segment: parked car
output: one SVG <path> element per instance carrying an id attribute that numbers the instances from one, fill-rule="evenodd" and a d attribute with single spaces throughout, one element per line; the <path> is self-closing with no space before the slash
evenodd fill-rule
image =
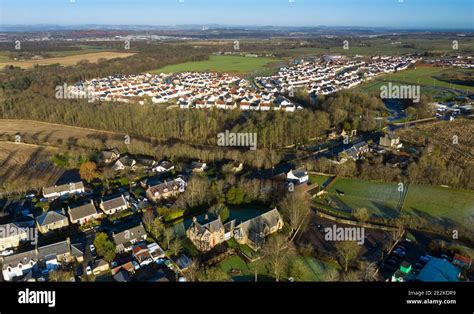
<path id="1" fill-rule="evenodd" d="M 86 274 L 88 275 L 92 275 L 92 271 L 91 266 L 87 266 L 86 269 Z"/>
<path id="2" fill-rule="evenodd" d="M 394 253 L 392 254 L 394 254 L 400 257 L 404 257 L 406 254 L 407 253 L 401 250 L 396 250 L 392 252 Z"/>
<path id="3" fill-rule="evenodd" d="M 132 261 L 132 264 L 135 270 L 136 270 L 140 269 L 140 265 L 135 261 Z"/>
<path id="4" fill-rule="evenodd" d="M 90 250 L 93 255 L 97 254 L 96 253 L 96 249 L 94 245 L 92 243 L 90 246 Z"/>
<path id="5" fill-rule="evenodd" d="M 1 252 L 1 256 L 8 256 L 13 254 L 14 252 L 14 251 L 10 249 L 11 250 L 6 250 Z"/>
<path id="6" fill-rule="evenodd" d="M 420 257 L 420 261 L 426 264 L 427 263 L 431 260 L 431 256 L 427 255 L 426 256 L 422 256 Z"/>

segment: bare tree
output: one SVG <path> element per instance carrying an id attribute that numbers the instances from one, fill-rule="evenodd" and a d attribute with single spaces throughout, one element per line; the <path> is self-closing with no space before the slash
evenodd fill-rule
<path id="1" fill-rule="evenodd" d="M 189 264 L 187 269 L 186 269 L 185 273 L 187 280 L 193 282 L 197 281 L 198 276 L 200 268 L 200 265 L 198 261 L 196 260 L 191 260 L 193 261 Z"/>
<path id="2" fill-rule="evenodd" d="M 361 262 L 359 267 L 361 272 L 361 279 L 364 281 L 375 281 L 375 277 L 377 273 L 377 267 L 375 263 L 373 263 L 366 261 L 362 261 L 364 262 Z"/>
<path id="3" fill-rule="evenodd" d="M 169 249 L 170 249 L 170 243 L 174 236 L 174 230 L 171 228 L 165 228 L 163 234 L 164 241 L 166 242 L 166 248 Z"/>
<path id="4" fill-rule="evenodd" d="M 329 269 L 325 274 L 324 282 L 325 281 L 330 282 L 334 282 L 339 281 L 340 277 L 340 276 L 339 272 L 335 269 Z"/>
<path id="5" fill-rule="evenodd" d="M 287 253 L 288 241 L 285 236 L 280 235 L 276 235 L 268 239 L 268 240 L 263 249 L 263 253 L 268 260 L 271 271 L 275 277 L 276 282 L 280 280 L 282 272 L 284 271 L 287 261 Z"/>
<path id="6" fill-rule="evenodd" d="M 174 241 L 170 243 L 169 248 L 169 249 L 171 256 L 175 256 L 179 255 L 183 248 L 181 242 L 180 243 L 179 239 L 175 239 Z"/>
<path id="7" fill-rule="evenodd" d="M 310 213 L 310 202 L 307 196 L 303 193 L 295 192 L 290 193 L 280 202 L 279 207 L 285 219 L 289 224 L 291 229 L 289 241 L 293 241 L 296 236 L 299 232 L 307 227 L 307 219 Z"/>
<path id="8" fill-rule="evenodd" d="M 345 242 L 340 242 L 336 244 L 336 249 L 337 247 L 338 254 L 341 260 L 341 266 L 344 267 L 344 268 L 347 273 L 349 265 L 352 261 L 356 259 L 360 251 L 361 247 L 357 242 L 353 241 L 343 241 Z"/>

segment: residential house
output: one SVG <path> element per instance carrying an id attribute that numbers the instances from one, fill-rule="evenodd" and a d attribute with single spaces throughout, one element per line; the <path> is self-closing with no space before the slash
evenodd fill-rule
<path id="1" fill-rule="evenodd" d="M 153 186 L 149 186 L 146 192 L 147 198 L 155 202 L 163 199 L 167 199 L 173 197 L 177 197 L 181 193 L 185 192 L 186 183 L 183 179 L 179 178 L 170 181 L 166 181 Z"/>
<path id="2" fill-rule="evenodd" d="M 153 260 L 151 256 L 150 251 L 145 243 L 140 243 L 136 245 L 132 248 L 132 253 L 134 257 L 140 265 L 141 266 L 143 266 L 151 263 Z"/>
<path id="3" fill-rule="evenodd" d="M 355 161 L 359 160 L 365 153 L 369 152 L 369 148 L 368 144 L 364 141 L 362 141 L 354 144 L 349 148 L 339 153 L 339 157 L 344 161 L 350 158 L 354 160 Z"/>
<path id="4" fill-rule="evenodd" d="M 68 264 L 74 261 L 74 257 L 71 251 L 71 246 L 69 238 L 67 240 L 55 243 L 38 248 L 38 260 L 41 267 L 49 271 L 50 270 L 58 269 L 62 264 Z"/>
<path id="5" fill-rule="evenodd" d="M 188 237 L 198 250 L 205 252 L 210 250 L 219 244 L 225 241 L 224 238 L 225 231 L 224 226 L 219 216 L 213 220 L 209 220 L 207 214 L 204 221 L 205 222 L 200 223 L 196 217 L 193 218 L 193 222 L 186 232 L 187 237 Z"/>
<path id="6" fill-rule="evenodd" d="M 51 231 L 61 229 L 68 226 L 69 222 L 68 217 L 63 214 L 59 213 L 55 211 L 49 211 L 42 214 L 36 218 L 36 225 L 39 231 L 43 234 L 45 234 Z"/>
<path id="7" fill-rule="evenodd" d="M 290 170 L 287 174 L 287 181 L 297 184 L 297 185 L 307 183 L 309 180 L 308 172 L 303 168 L 301 168 L 294 170 Z"/>
<path id="8" fill-rule="evenodd" d="M 123 195 L 119 195 L 121 196 L 111 198 L 107 200 L 102 199 L 100 204 L 99 206 L 102 211 L 107 215 L 112 215 L 118 212 L 123 211 L 129 208 L 129 205 L 127 201 Z"/>
<path id="9" fill-rule="evenodd" d="M 12 281 L 29 273 L 31 273 L 41 269 L 42 270 L 48 271 L 56 269 L 62 265 L 60 264 L 69 264 L 75 261 L 82 262 L 84 253 L 80 244 L 71 244 L 69 238 L 63 241 L 40 247 L 36 249 L 5 257 L 3 260 L 2 273 L 5 281 Z"/>
<path id="10" fill-rule="evenodd" d="M 21 243 L 29 240 L 28 229 L 24 228 L 17 223 L 8 223 L 0 226 L 0 252 L 8 249 L 15 248 L 19 247 Z"/>
<path id="11" fill-rule="evenodd" d="M 78 182 L 72 182 L 70 183 L 57 186 L 57 185 L 51 187 L 47 187 L 43 188 L 43 196 L 48 199 L 53 199 L 61 197 L 66 197 L 75 194 L 80 194 L 85 192 L 84 183 L 81 181 Z"/>
<path id="12" fill-rule="evenodd" d="M 13 281 L 15 278 L 23 276 L 37 268 L 37 263 L 38 259 L 37 252 L 38 251 L 32 250 L 21 253 L 4 257 L 2 267 L 3 280 L 8 281 Z"/>
<path id="13" fill-rule="evenodd" d="M 171 162 L 167 161 L 163 161 L 158 165 L 156 166 L 151 170 L 159 173 L 163 173 L 168 172 L 174 169 L 175 168 L 173 164 Z"/>
<path id="14" fill-rule="evenodd" d="M 115 148 L 110 150 L 105 150 L 101 152 L 101 160 L 106 164 L 110 164 L 116 161 L 120 158 L 120 153 L 117 148 L 116 150 Z"/>
<path id="15" fill-rule="evenodd" d="M 207 164 L 205 163 L 199 162 L 195 162 L 195 161 L 191 163 L 190 168 L 191 172 L 200 173 L 205 172 L 207 168 Z"/>
<path id="16" fill-rule="evenodd" d="M 382 137 L 380 138 L 379 145 L 383 147 L 395 149 L 400 149 L 404 146 L 403 145 L 400 141 L 400 138 L 391 133 L 389 133 Z"/>
<path id="17" fill-rule="evenodd" d="M 149 244 L 148 243 L 147 247 L 150 253 L 152 259 L 155 261 L 160 258 L 164 258 L 165 256 L 164 250 L 156 243 L 154 242 Z"/>
<path id="18" fill-rule="evenodd" d="M 112 233 L 112 237 L 116 246 L 116 251 L 120 253 L 121 252 L 127 252 L 132 250 L 134 244 L 146 240 L 147 236 L 146 232 L 141 222 L 138 226 L 128 229 L 119 233 Z"/>
<path id="19" fill-rule="evenodd" d="M 128 156 L 123 156 L 114 163 L 113 169 L 114 171 L 118 171 L 127 169 L 134 170 L 136 169 L 136 160 Z"/>
<path id="20" fill-rule="evenodd" d="M 110 269 L 110 266 L 108 262 L 107 262 L 103 259 L 97 259 L 93 264 L 91 268 L 92 268 L 92 273 L 97 276 L 98 275 L 107 271 Z"/>
<path id="21" fill-rule="evenodd" d="M 90 221 L 99 218 L 100 216 L 92 200 L 91 199 L 90 203 L 76 207 L 71 208 L 71 207 L 68 208 L 69 218 L 70 216 L 71 223 L 83 225 L 88 223 Z"/>
<path id="22" fill-rule="evenodd" d="M 234 233 L 234 237 L 237 242 L 241 244 L 246 244 L 251 248 L 256 251 L 260 249 L 264 243 L 265 238 L 269 235 L 275 233 L 283 227 L 283 220 L 280 214 L 276 208 L 259 216 L 241 223 L 235 228 Z"/>

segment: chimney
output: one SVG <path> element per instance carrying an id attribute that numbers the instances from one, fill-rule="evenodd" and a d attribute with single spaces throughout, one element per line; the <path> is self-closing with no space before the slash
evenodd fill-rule
<path id="1" fill-rule="evenodd" d="M 209 219 L 208 214 L 205 214 L 205 220 L 208 221 Z"/>

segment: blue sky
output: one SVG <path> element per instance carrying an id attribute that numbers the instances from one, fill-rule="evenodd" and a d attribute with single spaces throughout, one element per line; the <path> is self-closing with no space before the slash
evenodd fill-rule
<path id="1" fill-rule="evenodd" d="M 89 24 L 167 25 L 188 24 L 263 25 L 288 26 L 316 26 L 320 25 L 335 26 L 395 27 L 404 28 L 474 28 L 474 0 L 180 0 L 147 0 L 0 0 L 0 18 L 2 24 L 57 24 L 66 25 Z"/>

